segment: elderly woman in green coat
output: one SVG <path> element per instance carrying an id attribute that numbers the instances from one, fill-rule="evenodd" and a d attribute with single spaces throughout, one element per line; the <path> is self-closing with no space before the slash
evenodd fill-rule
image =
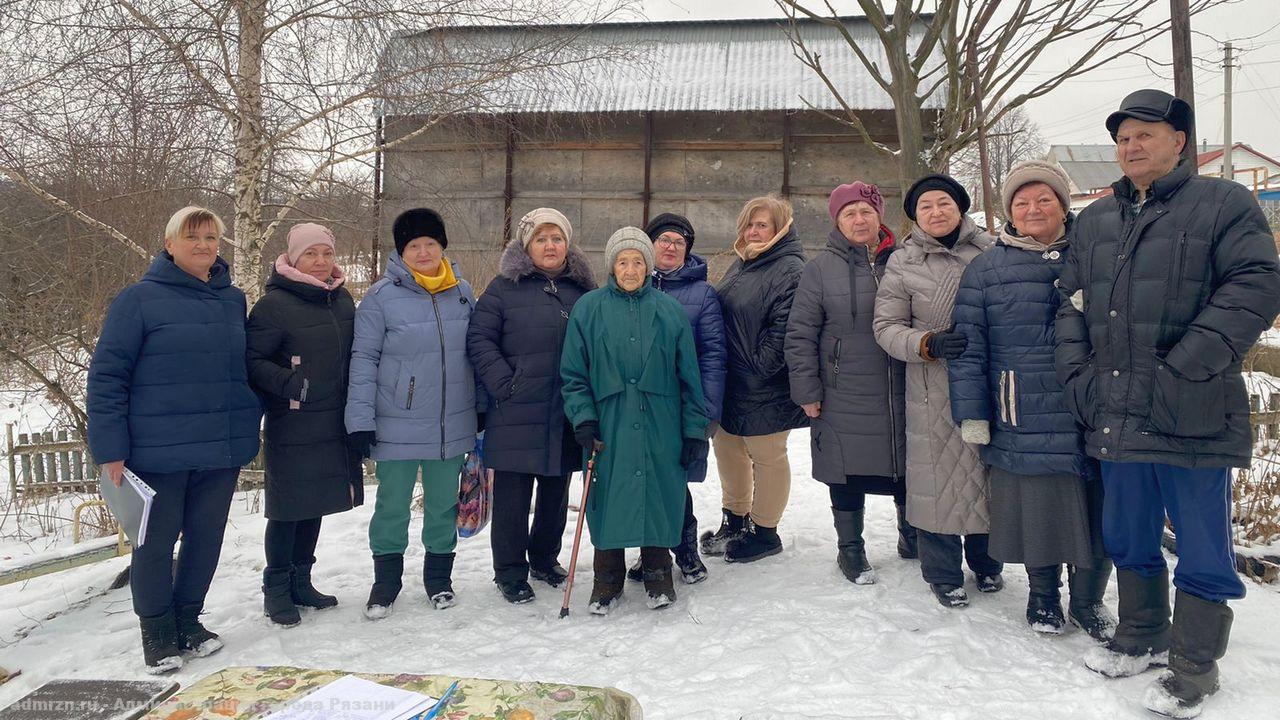
<path id="1" fill-rule="evenodd" d="M 595 551 L 591 613 L 606 615 L 622 593 L 625 578 L 624 549 L 640 546 L 643 577 L 650 608 L 659 609 L 675 602 L 670 549 L 678 544 L 683 523 L 685 468 L 707 453 L 705 408 L 694 341 L 684 309 L 677 300 L 651 287 L 650 279 L 654 265 L 653 245 L 641 229 L 627 226 L 612 234 L 604 252 L 611 273 L 606 287 L 587 293 L 573 307 L 561 360 L 565 411 L 582 448 L 599 447 L 586 515 Z"/>

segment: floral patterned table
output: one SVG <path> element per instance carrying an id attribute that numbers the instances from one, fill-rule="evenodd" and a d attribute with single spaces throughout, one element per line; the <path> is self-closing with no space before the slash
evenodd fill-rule
<path id="1" fill-rule="evenodd" d="M 375 682 L 438 697 L 457 679 L 460 685 L 453 699 L 439 717 L 443 720 L 640 720 L 643 714 L 635 697 L 616 689 L 546 683 L 447 677 L 437 675 L 348 673 L 337 670 L 322 670 L 281 666 L 229 667 L 206 677 L 171 697 L 142 720 L 256 720 L 282 708 L 292 701 L 334 680 L 350 674 Z"/>

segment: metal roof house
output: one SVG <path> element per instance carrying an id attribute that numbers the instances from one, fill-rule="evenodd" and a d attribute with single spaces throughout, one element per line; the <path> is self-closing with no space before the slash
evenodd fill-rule
<path id="1" fill-rule="evenodd" d="M 687 214 L 696 228 L 698 252 L 712 259 L 713 273 L 727 264 L 738 212 L 747 198 L 772 192 L 790 198 L 796 208 L 796 226 L 806 246 L 821 247 L 830 228 L 825 201 L 834 185 L 859 179 L 879 183 L 896 219 L 900 196 L 894 164 L 866 146 L 848 127 L 823 114 L 841 110 L 822 80 L 796 58 L 785 19 L 605 24 L 574 26 L 440 28 L 395 38 L 382 60 L 393 71 L 421 53 L 454 53 L 467 58 L 550 35 L 565 38 L 558 55 L 571 61 L 498 79 L 472 95 L 469 106 L 424 131 L 419 131 L 436 110 L 417 101 L 384 102 L 380 119 L 387 149 L 382 155 L 380 193 L 383 248 L 389 246 L 389 225 L 400 210 L 423 203 L 441 209 L 448 225 L 452 257 L 479 254 L 467 275 L 481 280 L 496 267 L 496 255 L 521 214 L 544 204 L 562 210 L 574 225 L 576 242 L 597 253 L 613 230 L 666 211 Z M 897 145 L 892 102 L 851 53 L 837 29 L 806 21 L 796 29 L 877 141 Z M 866 20 L 846 17 L 844 26 L 867 55 L 885 65 L 879 42 Z"/>

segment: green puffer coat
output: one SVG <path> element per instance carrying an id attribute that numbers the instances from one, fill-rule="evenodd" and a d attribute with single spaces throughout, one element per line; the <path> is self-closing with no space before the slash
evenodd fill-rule
<path id="1" fill-rule="evenodd" d="M 687 315 L 678 301 L 652 288 L 649 280 L 632 294 L 622 291 L 611 276 L 606 287 L 585 294 L 573 307 L 561 360 L 565 414 L 573 426 L 597 420 L 604 446 L 597 457 L 586 517 L 594 546 L 603 549 L 652 546 L 673 547 L 679 543 L 684 511 L 685 472 L 679 463 L 683 438 L 704 439 L 707 423 L 696 352 Z"/>

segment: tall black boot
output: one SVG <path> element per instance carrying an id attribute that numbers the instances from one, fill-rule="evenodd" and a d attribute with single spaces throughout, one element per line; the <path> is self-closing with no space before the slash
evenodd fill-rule
<path id="1" fill-rule="evenodd" d="M 301 617 L 298 609 L 291 596 L 291 577 L 290 568 L 284 567 L 280 568 L 264 567 L 262 585 L 264 614 L 274 623 L 286 627 L 294 626 L 300 623 Z"/>
<path id="2" fill-rule="evenodd" d="M 311 576 L 314 561 L 306 563 L 295 563 L 293 567 L 292 578 L 291 599 L 295 605 L 317 609 L 324 609 L 336 606 L 339 600 L 334 596 L 321 593 L 312 585 Z"/>
<path id="3" fill-rule="evenodd" d="M 1143 703 L 1152 712 L 1174 718 L 1193 718 L 1199 715 L 1206 697 L 1215 693 L 1219 686 L 1219 672 L 1216 661 L 1225 655 L 1234 614 L 1224 602 L 1208 601 L 1178 590 L 1176 596 L 1172 633 L 1172 644 L 1169 656 L 1169 668 L 1147 688 Z"/>
<path id="4" fill-rule="evenodd" d="M 1070 595 L 1068 609 L 1070 622 L 1083 630 L 1096 640 L 1103 642 L 1110 640 L 1115 634 L 1118 622 L 1115 616 L 1103 603 L 1103 597 L 1113 569 L 1112 561 L 1104 559 L 1096 559 L 1093 567 L 1080 567 L 1068 566 L 1068 583 Z"/>
<path id="5" fill-rule="evenodd" d="M 837 565 L 845 577 L 854 584 L 863 585 L 875 584 L 877 577 L 866 555 L 863 537 L 865 510 L 851 511 L 833 510 L 833 521 L 837 536 Z"/>
<path id="6" fill-rule="evenodd" d="M 151 674 L 163 674 L 181 669 L 184 663 L 178 643 L 177 628 L 175 615 L 172 609 L 156 617 L 140 617 L 139 619 L 146 671 Z"/>
<path id="7" fill-rule="evenodd" d="M 1065 624 L 1061 602 L 1060 586 L 1062 565 L 1054 565 L 1026 568 L 1030 588 L 1026 613 L 1027 621 L 1033 630 L 1040 633 L 1057 635 L 1063 632 Z"/>
<path id="8" fill-rule="evenodd" d="M 424 561 L 424 585 L 428 596 L 436 609 L 446 609 L 456 604 L 456 599 L 451 584 L 451 574 L 456 554 L 451 552 L 442 554 L 428 552 Z"/>
<path id="9" fill-rule="evenodd" d="M 724 555 L 728 544 L 742 537 L 746 530 L 748 515 L 737 515 L 726 509 L 722 509 L 722 524 L 714 533 L 707 531 L 703 533 L 700 539 L 701 552 L 706 555 L 717 556 Z"/>
<path id="10" fill-rule="evenodd" d="M 1116 572 L 1119 589 L 1119 623 L 1112 639 L 1086 653 L 1084 660 L 1087 667 L 1108 677 L 1127 677 L 1141 673 L 1152 667 L 1167 665 L 1171 638 L 1168 570 L 1151 577 L 1145 577 L 1133 571 L 1121 569 Z"/>
<path id="11" fill-rule="evenodd" d="M 402 588 L 403 562 L 403 554 L 373 555 L 375 579 L 365 608 L 365 616 L 370 619 L 382 619 L 389 614 L 396 598 Z"/>
<path id="12" fill-rule="evenodd" d="M 687 584 L 694 584 L 705 580 L 708 575 L 708 569 L 699 556 L 698 546 L 697 521 L 695 517 L 690 516 L 682 528 L 681 542 L 674 550 L 675 564 L 679 568 L 682 581 Z"/>
<path id="13" fill-rule="evenodd" d="M 907 522 L 906 515 L 906 509 L 905 505 L 896 505 L 898 534 L 897 551 L 900 557 L 906 559 L 918 559 L 918 553 L 916 529 Z"/>

